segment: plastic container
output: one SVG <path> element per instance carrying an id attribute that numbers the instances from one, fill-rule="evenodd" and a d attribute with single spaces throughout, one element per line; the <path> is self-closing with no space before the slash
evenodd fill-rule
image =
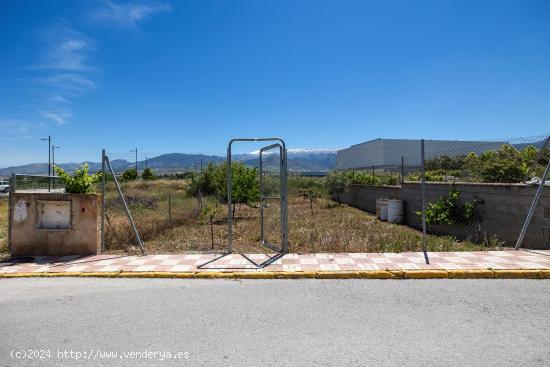
<path id="1" fill-rule="evenodd" d="M 388 200 L 387 203 L 387 213 L 388 217 L 387 218 L 389 223 L 402 223 L 403 221 L 403 201 L 401 200 Z"/>
<path id="2" fill-rule="evenodd" d="M 376 211 L 378 219 L 382 220 L 383 221 L 387 221 L 388 219 L 388 199 L 378 199 L 376 202 Z"/>

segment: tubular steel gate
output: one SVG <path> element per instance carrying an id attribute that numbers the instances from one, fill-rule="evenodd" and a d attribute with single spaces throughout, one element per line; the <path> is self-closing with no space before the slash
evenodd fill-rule
<path id="1" fill-rule="evenodd" d="M 231 162 L 232 148 L 233 143 L 238 141 L 243 142 L 278 141 L 278 143 L 272 144 L 259 149 L 260 185 L 260 244 L 272 250 L 282 253 L 288 252 L 288 205 L 287 180 L 288 170 L 286 156 L 286 144 L 281 138 L 238 138 L 230 140 L 227 151 L 228 203 L 227 207 L 228 213 L 228 253 L 232 253 L 233 249 L 232 237 L 233 231 L 233 225 L 232 212 L 233 208 L 232 197 L 232 190 L 233 186 L 232 175 L 232 166 Z M 265 239 L 264 222 L 264 216 L 267 201 L 276 198 L 266 194 L 264 183 L 263 157 L 265 152 L 277 148 L 279 149 L 279 159 L 280 179 L 279 194 L 278 198 L 280 202 L 280 242 L 279 246 L 270 243 Z"/>

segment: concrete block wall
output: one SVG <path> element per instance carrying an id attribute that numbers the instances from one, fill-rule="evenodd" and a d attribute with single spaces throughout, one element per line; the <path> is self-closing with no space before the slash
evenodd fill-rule
<path id="1" fill-rule="evenodd" d="M 376 200 L 381 198 L 394 199 L 399 199 L 400 186 L 377 186 L 355 185 L 351 185 L 345 189 L 344 193 L 340 197 L 341 202 L 373 213 L 376 213 Z"/>
<path id="2" fill-rule="evenodd" d="M 480 220 L 467 225 L 437 226 L 428 226 L 428 232 L 445 235 L 453 235 L 459 238 L 479 241 L 493 236 L 509 245 L 514 245 L 522 226 L 536 191 L 536 187 L 519 184 L 503 184 L 455 183 L 454 187 L 461 192 L 460 202 L 479 200 L 478 210 L 480 215 Z M 342 202 L 374 213 L 376 199 L 383 198 L 397 198 L 404 201 L 404 216 L 405 224 L 415 228 L 421 228 L 421 219 L 416 213 L 422 209 L 421 183 L 406 182 L 401 186 L 374 186 L 354 185 L 347 188 L 342 198 Z M 532 219 L 525 241 L 526 246 L 532 248 L 550 248 L 550 186 L 543 191 L 541 199 Z M 427 203 L 436 201 L 451 190 L 452 185 L 447 183 L 426 183 L 426 199 Z"/>

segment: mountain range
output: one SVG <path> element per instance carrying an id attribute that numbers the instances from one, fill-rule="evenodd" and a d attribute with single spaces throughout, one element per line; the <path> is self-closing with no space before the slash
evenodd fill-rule
<path id="1" fill-rule="evenodd" d="M 201 164 L 205 166 L 211 163 L 222 163 L 226 158 L 221 156 L 213 155 L 177 153 L 169 153 L 142 160 L 137 162 L 138 171 L 143 170 L 146 166 L 162 174 L 166 173 L 199 169 Z M 289 171 L 306 172 L 320 172 L 332 170 L 335 166 L 336 160 L 336 150 L 288 149 L 287 154 Z M 25 165 L 0 168 L 0 176 L 7 177 L 13 173 L 22 174 L 48 174 L 48 163 L 34 163 Z M 62 163 L 57 165 L 68 172 L 72 172 L 84 163 L 88 163 L 90 172 L 96 172 L 101 170 L 101 162 L 89 162 L 77 163 Z M 233 160 L 243 162 L 248 166 L 255 167 L 259 165 L 257 152 L 233 155 Z M 273 152 L 264 152 L 263 165 L 266 170 L 275 169 L 278 165 L 278 155 Z M 112 159 L 111 164 L 114 171 L 118 173 L 135 166 L 136 162 L 132 162 L 124 159 Z"/>

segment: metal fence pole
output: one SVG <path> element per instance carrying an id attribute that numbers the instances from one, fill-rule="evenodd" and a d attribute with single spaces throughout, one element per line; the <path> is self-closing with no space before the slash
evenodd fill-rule
<path id="1" fill-rule="evenodd" d="M 518 250 L 521 246 L 525 237 L 527 230 L 535 210 L 539 200 L 542 194 L 545 184 L 550 168 L 550 161 L 549 161 L 542 178 L 539 187 L 538 187 L 534 198 L 528 213 L 517 241 L 515 246 L 515 250 Z"/>
<path id="2" fill-rule="evenodd" d="M 427 237 L 426 214 L 426 189 L 425 166 L 425 144 L 424 139 L 421 139 L 421 180 L 422 202 L 422 244 L 425 260 L 427 264 L 429 264 L 429 260 L 427 252 L 428 248 L 427 241 Z"/>
<path id="3" fill-rule="evenodd" d="M 105 226 L 106 204 L 105 189 L 106 183 L 105 156 L 105 149 L 102 149 L 102 165 L 101 196 L 101 219 L 100 238 L 101 252 L 103 253 L 105 250 Z"/>
<path id="4" fill-rule="evenodd" d="M 11 254 L 12 232 L 12 220 L 13 215 L 12 211 L 13 205 L 13 195 L 11 195 L 15 192 L 16 188 L 16 174 L 12 172 L 11 176 L 9 189 L 8 204 L 8 250 Z"/>
<path id="5" fill-rule="evenodd" d="M 134 234 L 140 246 L 142 254 L 144 253 L 143 243 L 140 237 L 136 226 L 134 222 L 123 194 L 120 186 L 117 179 L 114 171 L 111 165 L 108 157 L 106 155 L 105 160 L 107 165 L 111 173 L 121 200 L 126 214 L 134 232 Z"/>
<path id="6" fill-rule="evenodd" d="M 283 183 L 282 191 L 284 200 L 283 201 L 283 211 L 282 209 L 283 216 L 282 220 L 283 224 L 283 253 L 287 253 L 289 250 L 289 244 L 288 221 L 288 162 L 286 144 L 282 142 L 283 147 L 282 152 L 283 157 L 282 160 L 282 169 L 281 176 Z"/>
<path id="7" fill-rule="evenodd" d="M 51 136 L 49 136 L 48 139 L 48 181 L 48 192 L 52 191 L 51 190 L 51 177 L 52 173 L 51 156 Z"/>
<path id="8" fill-rule="evenodd" d="M 401 183 L 402 185 L 404 181 L 405 183 L 405 157 L 401 156 Z"/>
<path id="9" fill-rule="evenodd" d="M 232 193 L 232 177 L 231 154 L 231 149 L 232 141 L 228 144 L 227 155 L 227 198 L 228 220 L 228 231 L 227 235 L 228 243 L 228 253 L 232 253 Z"/>
<path id="10" fill-rule="evenodd" d="M 171 194 L 169 191 L 168 196 L 168 218 L 169 222 L 172 222 L 172 211 Z"/>

